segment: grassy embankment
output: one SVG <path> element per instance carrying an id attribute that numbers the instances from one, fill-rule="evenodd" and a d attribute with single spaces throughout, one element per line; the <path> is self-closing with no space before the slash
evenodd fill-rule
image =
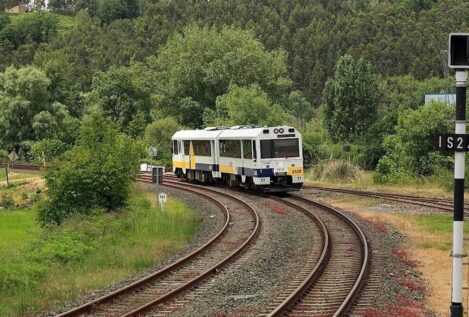
<path id="1" fill-rule="evenodd" d="M 13 182 L 12 183 L 16 184 L 23 181 L 28 180 L 39 178 L 41 176 L 41 172 L 37 171 L 12 171 L 10 170 L 8 174 L 9 178 L 9 180 Z M 0 168 L 0 186 L 5 186 L 6 184 L 6 173 L 4 168 Z"/>
<path id="2" fill-rule="evenodd" d="M 195 213 L 177 201 L 170 199 L 164 212 L 157 209 L 155 196 L 136 187 L 132 191 L 132 197 L 128 207 L 118 212 L 109 213 L 100 211 L 88 216 L 77 216 L 69 219 L 59 227 L 55 226 L 42 228 L 37 225 L 35 207 L 18 209 L 9 208 L 0 212 L 0 299 L 0 316 L 21 316 L 33 314 L 51 307 L 56 303 L 65 301 L 90 292 L 131 275 L 138 271 L 152 266 L 186 245 L 197 227 L 198 219 Z M 26 185 L 14 187 L 15 192 L 24 198 L 25 194 L 20 193 Z M 0 191 L 10 190 L 1 187 Z"/>

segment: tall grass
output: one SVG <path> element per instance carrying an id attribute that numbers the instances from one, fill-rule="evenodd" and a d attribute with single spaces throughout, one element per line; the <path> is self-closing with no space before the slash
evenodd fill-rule
<path id="1" fill-rule="evenodd" d="M 150 195 L 138 188 L 134 188 L 129 206 L 122 211 L 110 213 L 99 210 L 88 216 L 78 215 L 66 220 L 60 227 L 53 226 L 42 229 L 30 221 L 18 226 L 16 232 L 26 232 L 33 226 L 35 235 L 25 235 L 29 238 L 19 244 L 0 244 L 0 316 L 19 316 L 36 313 L 63 301 L 85 294 L 131 275 L 138 271 L 152 266 L 186 245 L 196 229 L 199 220 L 195 213 L 182 203 L 170 199 L 164 210 L 160 211 L 150 199 L 156 200 L 155 195 Z M 0 240 L 8 240 L 17 233 L 6 231 L 0 231 Z M 35 215 L 35 210 L 25 212 Z"/>
<path id="2" fill-rule="evenodd" d="M 315 181 L 333 181 L 352 182 L 361 178 L 362 172 L 359 167 L 348 161 L 340 160 L 326 160 L 320 162 L 313 167 L 310 171 L 309 178 Z"/>

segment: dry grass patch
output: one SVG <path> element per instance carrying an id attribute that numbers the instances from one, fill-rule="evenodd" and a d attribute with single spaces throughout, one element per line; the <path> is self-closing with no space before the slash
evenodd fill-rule
<path id="1" fill-rule="evenodd" d="M 448 248 L 451 242 L 451 233 L 445 232 L 437 232 L 428 228 L 417 218 L 424 217 L 433 217 L 431 216 L 412 216 L 397 214 L 390 214 L 370 212 L 359 212 L 359 216 L 369 220 L 372 222 L 389 223 L 405 234 L 408 238 L 403 248 L 407 251 L 407 259 L 417 264 L 417 270 L 421 272 L 428 283 L 428 295 L 426 298 L 426 304 L 440 316 L 446 316 L 448 312 L 450 301 L 451 260 Z"/>
<path id="2" fill-rule="evenodd" d="M 394 184 L 378 184 L 373 181 L 373 172 L 367 171 L 362 171 L 359 176 L 355 180 L 348 182 L 338 182 L 329 180 L 325 178 L 321 179 L 311 177 L 312 172 L 306 174 L 305 183 L 309 185 L 324 187 L 371 190 L 381 191 L 400 194 L 404 193 L 411 195 L 430 197 L 446 198 L 451 199 L 452 197 L 452 193 L 446 190 L 434 181 L 423 179 L 410 180 L 406 183 Z M 469 198 L 469 195 L 466 194 L 466 198 Z"/>

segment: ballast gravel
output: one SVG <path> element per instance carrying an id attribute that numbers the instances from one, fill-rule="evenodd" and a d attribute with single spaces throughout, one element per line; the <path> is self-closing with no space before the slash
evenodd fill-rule
<path id="1" fill-rule="evenodd" d="M 189 193 L 171 188 L 166 186 L 162 186 L 158 187 L 152 184 L 140 184 L 145 190 L 155 193 L 156 200 L 157 191 L 166 193 L 168 198 L 173 198 L 182 202 L 197 213 L 201 221 L 196 232 L 189 243 L 188 246 L 178 251 L 163 261 L 157 264 L 150 269 L 144 270 L 124 280 L 118 282 L 72 301 L 65 303 L 57 303 L 57 306 L 51 311 L 43 313 L 42 316 L 54 316 L 62 312 L 64 312 L 110 293 L 121 288 L 131 284 L 136 281 L 155 272 L 185 256 L 211 239 L 223 226 L 225 221 L 223 212 L 215 205 L 211 202 L 194 194 Z"/>
<path id="2" fill-rule="evenodd" d="M 421 274 L 412 267 L 412 263 L 399 256 L 401 249 L 406 237 L 390 224 L 377 223 L 361 218 L 359 211 L 351 212 L 335 207 L 353 218 L 364 232 L 370 245 L 371 259 L 371 267 L 368 274 L 368 279 L 358 301 L 346 315 L 359 317 L 366 316 L 399 316 L 398 309 L 418 309 L 423 316 L 436 316 L 423 303 L 425 296 L 426 283 Z M 359 209 L 379 213 L 428 214 L 442 214 L 442 212 L 434 209 L 378 199 L 362 198 L 372 202 L 369 207 Z M 300 196 L 334 205 L 352 196 L 346 194 L 328 192 L 309 189 L 302 189 Z M 407 312 L 411 316 L 418 316 L 411 313 Z M 406 314 L 404 310 L 399 314 Z"/>
<path id="3" fill-rule="evenodd" d="M 312 220 L 301 212 L 267 198 L 247 193 L 235 193 L 230 190 L 230 194 L 238 196 L 257 210 L 261 219 L 261 231 L 257 239 L 244 255 L 212 278 L 204 287 L 203 296 L 196 296 L 191 303 L 179 312 L 172 312 L 170 316 L 252 316 L 263 312 L 275 299 L 282 290 L 304 265 L 309 254 L 320 248 L 314 229 L 315 225 Z"/>

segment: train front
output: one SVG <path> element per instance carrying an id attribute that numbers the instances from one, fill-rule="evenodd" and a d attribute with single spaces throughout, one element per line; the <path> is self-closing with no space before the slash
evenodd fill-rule
<path id="1" fill-rule="evenodd" d="M 300 189 L 303 184 L 304 180 L 302 141 L 301 135 L 295 128 L 286 126 L 274 127 L 264 128 L 259 137 L 260 152 L 259 167 L 255 172 L 254 179 L 254 183 L 258 186 L 266 185 L 266 189 L 270 192 L 281 191 L 295 191 Z"/>

